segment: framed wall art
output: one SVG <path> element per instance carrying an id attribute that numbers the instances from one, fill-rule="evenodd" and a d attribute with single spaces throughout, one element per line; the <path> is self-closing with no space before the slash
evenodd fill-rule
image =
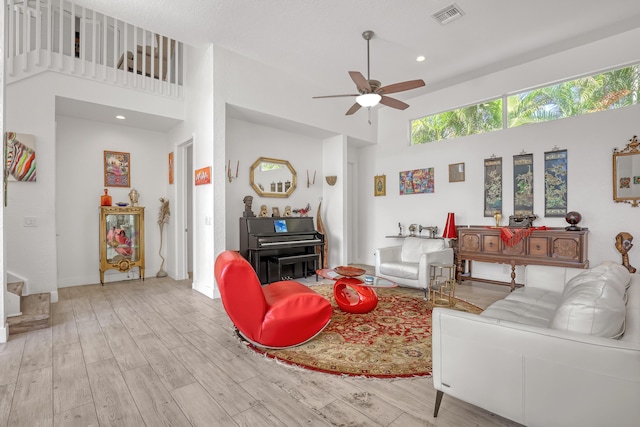
<path id="1" fill-rule="evenodd" d="M 173 184 L 174 180 L 174 154 L 175 153 L 171 152 L 168 155 L 168 175 L 169 185 Z"/>
<path id="2" fill-rule="evenodd" d="M 498 157 L 493 157 L 484 160 L 484 217 L 493 217 L 496 212 L 502 214 L 502 201 L 503 197 L 502 192 L 503 185 L 502 158 Z"/>
<path id="3" fill-rule="evenodd" d="M 449 164 L 449 182 L 461 182 L 465 181 L 465 163 L 458 163 L 454 164 Z"/>
<path id="4" fill-rule="evenodd" d="M 195 170 L 195 185 L 199 185 L 210 184 L 211 182 L 211 166 L 207 166 L 209 167 L 206 167 Z"/>
<path id="5" fill-rule="evenodd" d="M 557 150 L 544 153 L 544 164 L 545 204 L 545 217 L 565 217 L 567 212 L 567 150 Z"/>
<path id="6" fill-rule="evenodd" d="M 521 154 L 513 157 L 514 173 L 514 215 L 518 216 L 527 215 L 534 215 L 533 209 L 534 195 L 534 189 L 533 154 Z"/>
<path id="7" fill-rule="evenodd" d="M 384 175 L 379 175 L 374 177 L 374 196 L 386 196 L 386 176 Z"/>
<path id="8" fill-rule="evenodd" d="M 400 195 L 411 194 L 430 193 L 434 193 L 434 167 L 428 168 L 399 172 L 399 185 Z"/>
<path id="9" fill-rule="evenodd" d="M 109 151 L 104 151 L 104 187 L 130 187 L 130 153 Z"/>
<path id="10" fill-rule="evenodd" d="M 17 133 L 13 132 L 5 132 L 5 163 L 6 167 L 5 172 L 8 181 L 32 182 L 36 182 L 36 153 L 35 136 L 30 134 Z"/>

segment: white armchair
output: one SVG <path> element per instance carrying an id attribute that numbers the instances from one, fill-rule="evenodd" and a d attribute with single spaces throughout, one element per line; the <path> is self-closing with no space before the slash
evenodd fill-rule
<path id="1" fill-rule="evenodd" d="M 448 248 L 444 239 L 425 239 L 414 237 L 408 237 L 403 239 L 402 245 L 382 248 L 377 249 L 375 253 L 375 275 L 395 282 L 402 286 L 420 288 L 425 291 L 425 296 L 429 285 L 430 265 L 436 263 L 454 264 L 453 248 Z"/>

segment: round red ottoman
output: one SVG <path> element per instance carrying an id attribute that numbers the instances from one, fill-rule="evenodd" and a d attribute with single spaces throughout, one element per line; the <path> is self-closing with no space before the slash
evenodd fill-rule
<path id="1" fill-rule="evenodd" d="M 373 288 L 364 286 L 362 280 L 346 277 L 338 279 L 334 285 L 334 297 L 338 306 L 345 312 L 360 314 L 370 312 L 377 306 L 378 300 L 377 294 Z"/>

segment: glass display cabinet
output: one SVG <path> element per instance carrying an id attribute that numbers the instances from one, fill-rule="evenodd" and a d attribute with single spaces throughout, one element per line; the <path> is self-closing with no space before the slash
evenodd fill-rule
<path id="1" fill-rule="evenodd" d="M 144 280 L 145 257 L 144 244 L 144 207 L 132 207 L 104 206 L 100 209 L 100 282 L 104 286 L 104 272 L 109 269 L 116 269 L 122 272 L 126 272 L 138 266 L 140 278 Z"/>

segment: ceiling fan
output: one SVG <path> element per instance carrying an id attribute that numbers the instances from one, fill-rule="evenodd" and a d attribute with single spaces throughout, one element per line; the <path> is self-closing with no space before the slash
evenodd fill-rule
<path id="1" fill-rule="evenodd" d="M 409 107 L 409 105 L 397 99 L 386 96 L 388 94 L 400 92 L 409 90 L 424 86 L 425 82 L 421 79 L 408 81 L 382 86 L 380 81 L 370 79 L 370 71 L 369 42 L 374 35 L 373 31 L 368 30 L 362 33 L 362 37 L 367 41 L 367 79 L 359 71 L 349 71 L 349 75 L 355 84 L 359 93 L 355 94 L 349 94 L 322 96 L 313 97 L 313 99 L 324 98 L 347 97 L 356 96 L 356 103 L 347 111 L 345 115 L 351 115 L 358 111 L 361 107 L 373 107 L 379 103 L 392 108 L 403 110 Z"/>

